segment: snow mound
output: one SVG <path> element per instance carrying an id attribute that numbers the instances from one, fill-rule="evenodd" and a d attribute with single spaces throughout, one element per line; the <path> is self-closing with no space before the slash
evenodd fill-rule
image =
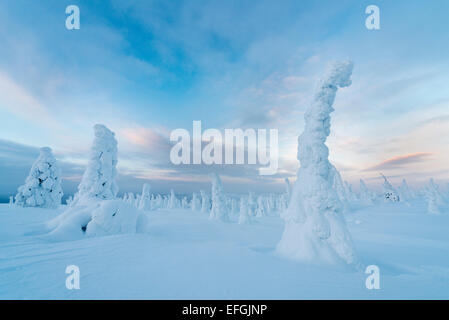
<path id="1" fill-rule="evenodd" d="M 129 233 L 136 233 L 138 216 L 142 213 L 132 205 L 121 200 L 103 200 L 90 203 L 87 205 L 81 205 L 74 207 L 70 207 L 60 215 L 47 223 L 48 238 L 55 240 L 73 240 L 82 238 L 86 236 L 91 237 Z"/>

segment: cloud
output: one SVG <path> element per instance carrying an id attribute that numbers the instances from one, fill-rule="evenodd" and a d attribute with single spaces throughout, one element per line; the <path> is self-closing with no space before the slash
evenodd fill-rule
<path id="1" fill-rule="evenodd" d="M 403 155 L 399 155 L 386 160 L 372 167 L 366 169 L 363 171 L 386 170 L 395 169 L 403 167 L 406 165 L 414 163 L 425 162 L 429 160 L 429 157 L 433 155 L 433 153 L 423 152 L 418 152 L 410 154 Z"/>
<path id="2" fill-rule="evenodd" d="M 34 97 L 12 79 L 4 72 L 0 71 L 0 108 L 12 114 L 33 122 L 38 118 L 42 121 L 44 121 L 48 124 L 54 124 L 55 122 L 49 111 Z"/>

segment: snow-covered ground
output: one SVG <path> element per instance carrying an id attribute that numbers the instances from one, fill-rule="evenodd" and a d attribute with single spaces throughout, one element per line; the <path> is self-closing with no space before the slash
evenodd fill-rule
<path id="1" fill-rule="evenodd" d="M 251 225 L 237 225 L 235 217 L 229 222 L 211 221 L 208 214 L 185 209 L 147 211 L 148 223 L 143 233 L 95 237 L 72 241 L 51 241 L 39 235 L 30 235 L 37 225 L 56 216 L 66 208 L 46 209 L 11 207 L 6 204 L 0 205 L 0 299 L 313 299 L 449 299 L 449 214 L 433 215 L 426 214 L 426 204 L 418 202 L 408 206 L 402 203 L 385 203 L 353 211 L 344 215 L 358 255 L 365 265 L 377 265 L 380 269 L 380 290 L 368 290 L 365 285 L 367 275 L 363 271 L 342 270 L 303 264 L 282 258 L 276 254 L 275 248 L 282 235 L 284 222 L 278 216 L 260 217 Z M 68 265 L 77 265 L 80 269 L 80 290 L 68 290 L 65 285 L 67 275 L 64 271 Z"/>

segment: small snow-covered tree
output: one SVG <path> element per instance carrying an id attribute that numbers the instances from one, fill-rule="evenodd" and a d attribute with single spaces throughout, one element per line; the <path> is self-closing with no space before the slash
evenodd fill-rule
<path id="1" fill-rule="evenodd" d="M 251 223 L 251 219 L 249 215 L 248 214 L 248 202 L 246 198 L 244 197 L 242 197 L 240 201 L 240 207 L 238 223 L 241 224 L 249 224 Z"/>
<path id="2" fill-rule="evenodd" d="M 256 214 L 256 202 L 254 198 L 254 193 L 250 191 L 248 195 L 248 214 L 251 216 L 255 216 Z"/>
<path id="3" fill-rule="evenodd" d="M 374 197 L 370 190 L 367 187 L 363 179 L 360 179 L 360 200 L 363 204 L 368 205 L 369 205 L 373 204 L 373 201 Z"/>
<path id="4" fill-rule="evenodd" d="M 201 212 L 205 213 L 210 211 L 210 199 L 207 193 L 202 190 L 200 190 L 201 200 Z"/>
<path id="5" fill-rule="evenodd" d="M 400 201 L 400 198 L 398 193 L 388 180 L 383 174 L 380 175 L 384 178 L 383 189 L 383 193 L 385 201 L 398 202 Z"/>
<path id="6" fill-rule="evenodd" d="M 151 187 L 148 183 L 144 183 L 141 196 L 139 200 L 138 210 L 150 210 L 151 208 L 151 195 L 150 193 Z"/>
<path id="7" fill-rule="evenodd" d="M 115 138 L 115 134 L 105 126 L 97 123 L 94 127 L 94 140 L 91 148 L 87 167 L 84 173 L 80 184 L 78 187 L 78 191 L 75 195 L 72 205 L 88 203 L 94 200 L 108 200 L 116 198 L 118 187 L 115 179 L 117 174 L 116 168 L 117 162 L 117 142 Z"/>
<path id="8" fill-rule="evenodd" d="M 446 206 L 443 195 L 441 193 L 438 186 L 431 177 L 427 186 L 426 185 L 425 191 L 424 193 L 428 208 L 428 213 L 431 214 L 439 214 L 443 211 Z"/>
<path id="9" fill-rule="evenodd" d="M 225 202 L 225 198 L 221 181 L 219 177 L 216 173 L 211 173 L 212 185 L 211 195 L 212 201 L 212 205 L 209 217 L 212 220 L 217 220 L 225 222 L 229 220 L 228 215 L 228 211 Z"/>
<path id="10" fill-rule="evenodd" d="M 192 197 L 191 203 L 191 207 L 192 211 L 195 211 L 200 210 L 201 207 L 200 202 L 198 198 L 197 193 L 193 192 Z"/>
<path id="11" fill-rule="evenodd" d="M 38 158 L 33 164 L 24 185 L 18 188 L 18 192 L 15 198 L 15 204 L 19 206 L 28 207 L 56 208 L 61 204 L 61 200 L 63 193 L 61 186 L 60 170 L 50 148 L 48 147 L 40 148 L 40 153 Z"/>
<path id="12" fill-rule="evenodd" d="M 291 191 L 291 186 L 290 182 L 288 178 L 285 178 L 286 190 L 286 195 L 289 202 L 290 200 L 291 195 L 292 189 Z"/>
<path id="13" fill-rule="evenodd" d="M 187 209 L 188 207 L 188 200 L 186 196 L 184 196 L 181 201 L 181 208 L 183 209 Z"/>
<path id="14" fill-rule="evenodd" d="M 257 206 L 256 213 L 256 217 L 259 218 L 266 216 L 266 210 L 263 197 L 260 194 L 257 199 Z"/>
<path id="15" fill-rule="evenodd" d="M 334 64 L 327 75 L 320 83 L 312 104 L 305 113 L 305 126 L 304 131 L 298 139 L 298 159 L 301 163 L 297 176 L 297 180 L 293 188 L 290 203 L 287 210 L 282 215 L 285 221 L 285 228 L 277 249 L 280 254 L 290 258 L 312 263 L 335 264 L 357 264 L 357 259 L 353 244 L 342 213 L 343 207 L 338 195 L 333 185 L 338 172 L 328 159 L 329 151 L 325 142 L 330 133 L 330 113 L 335 110 L 332 107 L 338 87 L 345 87 L 351 84 L 350 78 L 353 67 L 352 63 L 347 61 Z"/>
<path id="16" fill-rule="evenodd" d="M 175 194 L 173 189 L 171 189 L 168 204 L 168 209 L 174 209 L 178 207 L 178 200 Z"/>
<path id="17" fill-rule="evenodd" d="M 412 200 L 415 196 L 414 192 L 413 191 L 408 185 L 406 179 L 403 179 L 402 182 L 401 186 L 398 188 L 399 196 L 401 201 L 408 201 Z"/>

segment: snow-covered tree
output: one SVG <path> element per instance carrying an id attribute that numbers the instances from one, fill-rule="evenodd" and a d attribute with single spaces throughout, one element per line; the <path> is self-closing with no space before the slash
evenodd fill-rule
<path id="1" fill-rule="evenodd" d="M 24 185 L 18 188 L 18 192 L 15 198 L 15 204 L 19 206 L 28 207 L 57 208 L 61 204 L 61 200 L 63 193 L 61 186 L 60 170 L 58 166 L 57 162 L 52 153 L 52 150 L 48 147 L 40 148 L 40 153 L 38 158 L 33 164 Z"/>
<path id="2" fill-rule="evenodd" d="M 115 179 L 117 174 L 116 168 L 117 162 L 117 142 L 115 138 L 115 134 L 102 124 L 96 124 L 94 127 L 94 140 L 91 148 L 87 167 L 85 171 L 80 184 L 78 187 L 78 191 L 75 195 L 72 205 L 84 204 L 96 200 L 108 200 L 116 198 L 118 187 Z"/>
<path id="3" fill-rule="evenodd" d="M 195 211 L 200 210 L 201 206 L 200 202 L 198 198 L 197 193 L 193 192 L 192 197 L 191 203 L 191 207 L 192 211 Z"/>
<path id="4" fill-rule="evenodd" d="M 138 210 L 150 210 L 151 208 L 151 195 L 150 193 L 151 187 L 148 183 L 144 183 L 141 196 L 139 202 Z"/>
<path id="5" fill-rule="evenodd" d="M 288 178 L 285 178 L 286 190 L 286 196 L 288 200 L 289 203 L 291 196 L 292 189 L 291 191 L 291 186 L 290 182 Z"/>
<path id="6" fill-rule="evenodd" d="M 399 196 L 401 201 L 409 201 L 416 197 L 413 191 L 408 185 L 406 179 L 403 179 L 402 182 L 401 186 L 398 188 Z"/>
<path id="7" fill-rule="evenodd" d="M 248 195 L 248 215 L 251 216 L 255 216 L 256 212 L 256 202 L 254 198 L 254 193 L 250 191 Z"/>
<path id="8" fill-rule="evenodd" d="M 388 180 L 383 174 L 380 175 L 384 178 L 383 189 L 383 194 L 385 201 L 398 202 L 400 201 L 400 198 L 398 193 Z"/>
<path id="9" fill-rule="evenodd" d="M 373 204 L 374 196 L 372 192 L 368 189 L 363 179 L 360 179 L 360 200 L 363 204 L 368 205 L 369 205 Z"/>
<path id="10" fill-rule="evenodd" d="M 186 196 L 184 196 L 181 201 L 181 208 L 183 209 L 187 209 L 188 207 L 188 200 Z"/>
<path id="11" fill-rule="evenodd" d="M 240 201 L 240 207 L 238 223 L 241 224 L 249 224 L 251 223 L 251 219 L 249 215 L 248 214 L 248 202 L 246 198 L 244 197 L 242 197 Z"/>
<path id="12" fill-rule="evenodd" d="M 228 216 L 228 212 L 227 208 L 225 204 L 225 198 L 221 181 L 219 177 L 216 173 L 211 173 L 212 185 L 211 195 L 212 201 L 212 205 L 209 217 L 212 220 L 217 220 L 225 222 L 229 220 Z"/>
<path id="13" fill-rule="evenodd" d="M 256 213 L 256 217 L 259 218 L 266 216 L 266 211 L 264 203 L 264 200 L 262 196 L 260 194 L 257 199 L 257 206 Z"/>
<path id="14" fill-rule="evenodd" d="M 205 213 L 210 211 L 210 199 L 206 192 L 205 192 L 202 190 L 200 190 L 201 200 L 201 212 Z"/>
<path id="15" fill-rule="evenodd" d="M 332 184 L 343 207 L 343 212 L 348 212 L 349 210 L 349 201 L 343 181 L 340 174 L 333 165 L 330 170 L 332 171 L 333 179 Z"/>
<path id="16" fill-rule="evenodd" d="M 312 104 L 305 113 L 305 126 L 304 131 L 298 139 L 298 159 L 301 165 L 298 171 L 297 180 L 293 188 L 290 204 L 282 216 L 285 221 L 285 228 L 277 249 L 279 253 L 287 257 L 311 263 L 338 264 L 357 264 L 357 259 L 353 244 L 342 213 L 343 209 L 342 204 L 336 191 L 333 187 L 337 170 L 328 160 L 329 152 L 325 142 L 330 133 L 330 113 L 335 110 L 332 107 L 338 87 L 345 87 L 351 84 L 350 78 L 353 67 L 351 62 L 344 61 L 334 64 L 327 75 L 321 82 Z"/>
<path id="17" fill-rule="evenodd" d="M 443 211 L 446 206 L 443 195 L 441 193 L 438 186 L 434 181 L 435 180 L 431 179 L 430 178 L 428 186 L 426 186 L 425 191 L 425 198 L 427 203 L 428 211 L 429 214 L 439 214 Z"/>
<path id="18" fill-rule="evenodd" d="M 179 202 L 175 194 L 173 189 L 171 189 L 168 204 L 168 209 L 174 209 L 178 207 L 178 202 Z"/>

